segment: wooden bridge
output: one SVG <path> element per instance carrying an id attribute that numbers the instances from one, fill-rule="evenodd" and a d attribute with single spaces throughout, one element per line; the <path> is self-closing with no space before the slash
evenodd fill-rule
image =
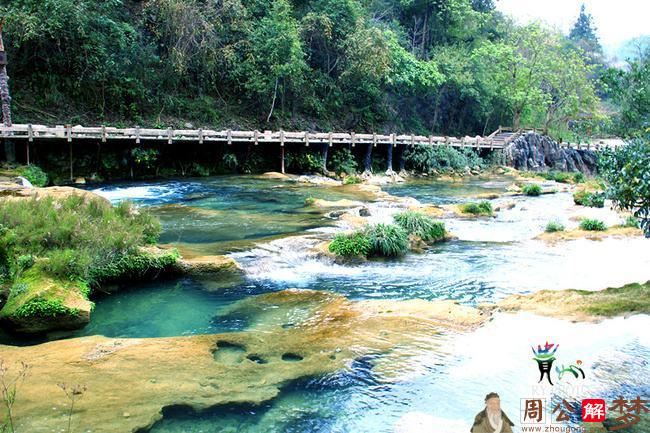
<path id="1" fill-rule="evenodd" d="M 208 142 L 232 144 L 245 143 L 256 145 L 265 144 L 279 144 L 281 148 L 282 166 L 284 170 L 284 145 L 290 143 L 308 146 L 317 144 L 330 146 L 344 145 L 353 147 L 357 145 L 393 145 L 389 147 L 422 145 L 437 146 L 447 145 L 452 147 L 496 150 L 503 149 L 525 132 L 536 131 L 532 129 L 523 129 L 515 130 L 503 126 L 488 136 L 475 136 L 455 137 L 431 135 L 427 136 L 411 134 L 359 134 L 352 132 L 320 132 L 256 131 L 193 129 L 184 129 L 120 128 L 104 126 L 90 127 L 66 125 L 50 126 L 26 124 L 15 124 L 11 126 L 0 125 L 0 138 L 25 142 L 27 161 L 29 165 L 29 143 L 46 140 L 85 141 L 105 142 L 114 141 L 128 141 L 138 144 L 142 142 L 165 142 L 169 144 L 177 142 L 193 142 L 204 143 Z M 608 145 L 603 142 L 596 144 L 579 144 L 561 143 L 562 147 L 597 149 Z M 70 146 L 70 155 L 72 160 L 72 146 Z"/>

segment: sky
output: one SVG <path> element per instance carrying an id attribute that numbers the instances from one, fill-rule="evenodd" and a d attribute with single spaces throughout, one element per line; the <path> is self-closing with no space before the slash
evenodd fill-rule
<path id="1" fill-rule="evenodd" d="M 600 41 L 607 53 L 616 48 L 623 42 L 638 36 L 650 34 L 650 0 L 497 0 L 497 9 L 516 18 L 518 22 L 526 23 L 535 19 L 540 19 L 566 33 L 569 31 L 578 16 L 581 4 L 585 3 L 588 12 L 592 15 Z"/>

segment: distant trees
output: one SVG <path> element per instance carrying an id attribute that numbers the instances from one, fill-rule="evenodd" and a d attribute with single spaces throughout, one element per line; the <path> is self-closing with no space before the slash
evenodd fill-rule
<path id="1" fill-rule="evenodd" d="M 603 63 L 603 50 L 596 34 L 596 28 L 593 22 L 592 16 L 586 12 L 586 5 L 582 3 L 579 15 L 569 33 L 569 39 L 578 47 L 583 50 L 590 64 Z"/>
<path id="2" fill-rule="evenodd" d="M 594 110 L 594 71 L 589 68 L 590 60 L 577 54 L 598 43 L 590 16 L 583 10 L 570 39 L 538 25 L 519 26 L 495 11 L 493 0 L 206 0 L 145 0 L 140 2 L 73 0 L 21 0 L 0 5 L 0 16 L 6 16 L 5 41 L 8 48 L 17 121 L 69 122 L 122 120 L 137 124 L 197 122 L 215 126 L 237 119 L 261 127 L 308 128 L 329 127 L 363 130 L 408 130 L 415 133 L 482 134 L 504 124 L 555 127 L 574 117 Z"/>
<path id="3" fill-rule="evenodd" d="M 511 32 L 508 39 L 496 42 L 485 41 L 473 54 L 478 78 L 483 83 L 491 99 L 502 101 L 512 114 L 512 124 L 516 129 L 523 123 L 539 125 L 548 129 L 557 122 L 564 122 L 582 113 L 593 113 L 598 103 L 593 84 L 589 78 L 591 69 L 578 54 L 563 47 L 562 36 L 536 24 L 526 26 L 518 28 Z"/>
<path id="4" fill-rule="evenodd" d="M 614 116 L 614 132 L 624 137 L 632 137 L 645 136 L 650 129 L 650 48 L 642 52 L 637 59 L 630 60 L 628 70 L 610 68 L 603 73 L 603 80 L 607 86 L 609 91 L 608 95 L 616 105 L 618 111 Z"/>

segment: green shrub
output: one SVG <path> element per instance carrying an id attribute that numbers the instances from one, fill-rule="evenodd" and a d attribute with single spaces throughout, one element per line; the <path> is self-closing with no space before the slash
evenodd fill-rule
<path id="1" fill-rule="evenodd" d="M 493 211 L 491 203 L 487 201 L 483 201 L 479 203 L 467 203 L 460 206 L 461 212 L 476 215 L 484 215 L 491 216 L 493 213 Z"/>
<path id="2" fill-rule="evenodd" d="M 156 243 L 161 231 L 160 222 L 145 209 L 135 208 L 127 201 L 114 206 L 100 200 L 85 200 L 82 196 L 74 195 L 57 202 L 50 198 L 4 202 L 0 205 L 0 225 L 6 228 L 0 235 L 0 246 L 9 250 L 5 255 L 12 269 L 18 269 L 22 266 L 33 261 L 34 256 L 43 259 L 36 264 L 46 275 L 64 280 L 83 281 L 93 286 L 100 284 L 104 278 L 115 278 L 115 268 L 129 276 L 141 274 L 144 267 L 156 270 L 170 261 L 171 257 L 155 259 L 148 257 L 143 258 L 140 249 L 144 245 Z"/>
<path id="3" fill-rule="evenodd" d="M 50 300 L 39 298 L 34 298 L 24 304 L 16 310 L 15 315 L 17 317 L 56 317 L 68 314 L 72 314 L 76 313 L 76 310 L 65 307 L 59 299 Z"/>
<path id="4" fill-rule="evenodd" d="M 191 176 L 204 177 L 208 177 L 211 173 L 209 168 L 198 163 L 194 162 L 195 163 L 192 163 L 188 171 Z"/>
<path id="5" fill-rule="evenodd" d="M 580 224 L 580 228 L 587 231 L 604 231 L 608 228 L 607 227 L 604 222 L 596 219 L 583 219 Z"/>
<path id="6" fill-rule="evenodd" d="M 633 216 L 629 216 L 625 221 L 623 225 L 623 227 L 634 228 L 640 228 L 640 224 L 638 219 L 637 218 Z"/>
<path id="7" fill-rule="evenodd" d="M 235 171 L 237 168 L 239 164 L 237 156 L 233 153 L 225 153 L 222 159 L 222 163 L 224 168 L 231 171 Z"/>
<path id="8" fill-rule="evenodd" d="M 590 192 L 582 190 L 575 193 L 573 197 L 574 199 L 574 203 L 578 205 L 590 207 L 603 208 L 604 206 L 605 197 L 604 193 Z"/>
<path id="9" fill-rule="evenodd" d="M 287 167 L 291 172 L 300 173 L 307 173 L 322 172 L 324 163 L 322 155 L 299 150 L 301 151 L 287 153 L 285 159 Z"/>
<path id="10" fill-rule="evenodd" d="M 542 191 L 541 186 L 536 184 L 526 184 L 522 189 L 522 191 L 525 195 L 530 196 L 537 196 L 541 195 Z"/>
<path id="11" fill-rule="evenodd" d="M 358 231 L 351 234 L 337 234 L 329 246 L 329 251 L 337 255 L 345 257 L 367 257 L 371 251 L 372 245 L 370 240 L 363 231 Z"/>
<path id="12" fill-rule="evenodd" d="M 345 185 L 359 184 L 362 183 L 362 179 L 360 177 L 356 176 L 352 175 L 354 176 L 346 176 L 343 182 L 344 186 Z"/>
<path id="13" fill-rule="evenodd" d="M 334 151 L 330 159 L 330 165 L 335 173 L 339 174 L 344 173 L 349 175 L 357 173 L 357 163 L 352 153 L 349 149 L 345 148 L 341 148 Z"/>
<path id="14" fill-rule="evenodd" d="M 33 255 L 29 254 L 23 254 L 25 255 L 20 255 L 17 260 L 17 264 L 20 270 L 24 270 L 28 269 L 34 265 L 35 261 L 35 259 Z"/>
<path id="15" fill-rule="evenodd" d="M 550 233 L 558 232 L 563 231 L 565 230 L 565 226 L 559 222 L 555 221 L 549 221 L 545 229 L 545 232 Z"/>
<path id="16" fill-rule="evenodd" d="M 429 172 L 433 170 L 454 170 L 458 171 L 462 170 L 466 167 L 483 167 L 487 164 L 478 154 L 474 149 L 467 147 L 459 150 L 448 145 L 435 146 L 421 145 L 409 147 L 405 152 L 404 156 L 407 167 L 419 172 Z"/>
<path id="17" fill-rule="evenodd" d="M 586 179 L 585 175 L 581 172 L 576 172 L 575 174 L 574 172 L 573 179 L 574 183 L 578 184 L 586 181 Z"/>
<path id="18" fill-rule="evenodd" d="M 48 177 L 46 173 L 42 169 L 34 165 L 30 165 L 19 169 L 20 175 L 26 178 L 33 186 L 38 187 L 45 187 L 48 183 Z"/>
<path id="19" fill-rule="evenodd" d="M 554 173 L 553 174 L 553 180 L 560 183 L 568 183 L 571 178 L 572 177 L 570 173 L 562 172 L 556 172 Z"/>
<path id="20" fill-rule="evenodd" d="M 638 218 L 641 227 L 644 231 L 646 237 L 650 238 L 650 135 L 647 130 L 645 135 L 629 142 L 626 146 L 621 146 L 614 151 L 607 149 L 599 154 L 599 173 L 607 183 L 607 194 L 618 207 L 634 212 L 634 216 Z"/>
<path id="21" fill-rule="evenodd" d="M 439 241 L 445 238 L 445 226 L 443 222 L 435 221 L 430 217 L 420 212 L 412 211 L 407 211 L 395 215 L 394 219 L 397 225 L 403 228 L 409 234 L 413 234 L 419 237 L 426 242 L 434 242 Z"/>
<path id="22" fill-rule="evenodd" d="M 370 255 L 389 257 L 395 257 L 404 255 L 408 250 L 409 245 L 407 232 L 399 226 L 392 224 L 380 224 L 382 223 L 366 227 L 364 231 L 365 236 L 369 239 L 371 246 Z"/>
<path id="23" fill-rule="evenodd" d="M 156 149 L 145 149 L 137 147 L 130 150 L 133 160 L 136 164 L 145 168 L 150 169 L 154 167 L 159 157 L 160 152 Z"/>

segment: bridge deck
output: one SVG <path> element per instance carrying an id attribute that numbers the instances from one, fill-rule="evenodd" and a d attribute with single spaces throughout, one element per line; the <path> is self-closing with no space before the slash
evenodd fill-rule
<path id="1" fill-rule="evenodd" d="M 461 137 L 411 135 L 405 134 L 363 134 L 334 132 L 324 133 L 319 132 L 253 131 L 194 129 L 181 129 L 119 128 L 102 126 L 96 127 L 73 126 L 69 125 L 52 127 L 41 125 L 15 124 L 10 127 L 0 125 L 0 138 L 7 138 L 25 140 L 32 142 L 45 139 L 61 139 L 70 142 L 74 140 L 94 140 L 104 142 L 115 140 L 128 140 L 137 143 L 144 141 L 154 141 L 171 143 L 180 141 L 236 143 L 279 143 L 282 147 L 286 143 L 300 143 L 305 145 L 326 143 L 332 146 L 336 144 L 354 145 L 361 144 L 426 145 L 448 145 L 454 147 L 468 147 L 480 149 L 503 149 L 524 131 L 513 131 L 508 128 L 501 128 L 489 136 Z M 593 144 L 581 144 L 561 143 L 562 147 L 601 149 L 609 144 L 604 142 Z"/>

